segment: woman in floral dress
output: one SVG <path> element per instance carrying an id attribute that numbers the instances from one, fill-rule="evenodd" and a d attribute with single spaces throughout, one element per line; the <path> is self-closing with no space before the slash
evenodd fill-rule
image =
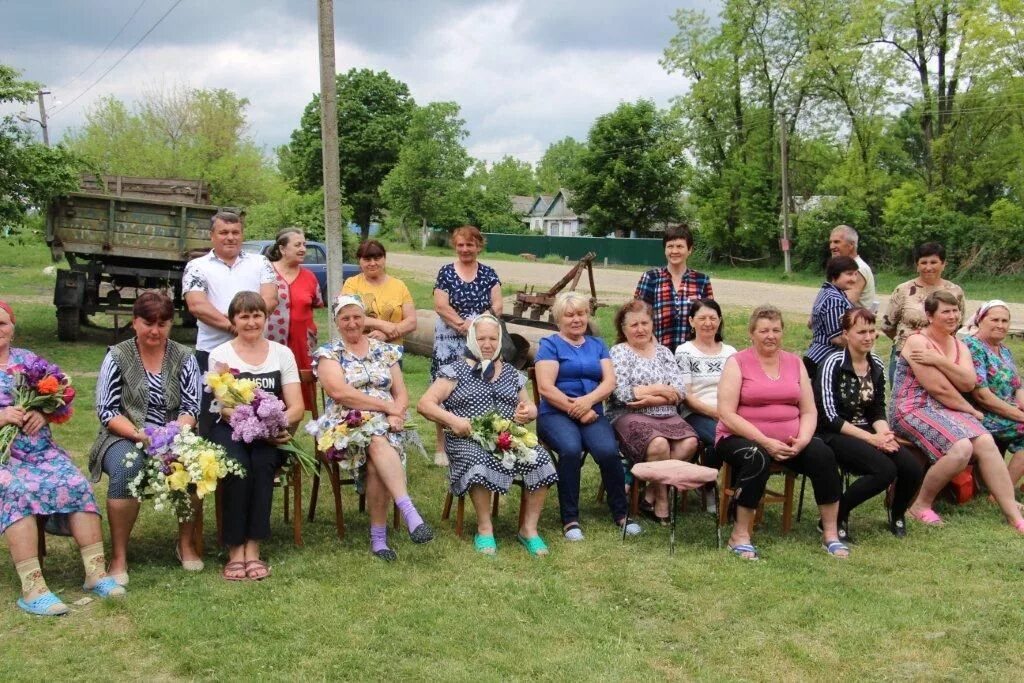
<path id="1" fill-rule="evenodd" d="M 331 310 L 342 339 L 321 346 L 314 354 L 313 369 L 329 399 L 322 420 L 341 420 L 348 411 L 357 410 L 363 413 L 383 413 L 386 417 L 388 428 L 374 435 L 366 451 L 355 461 L 348 464 L 365 488 L 370 521 L 371 553 L 386 561 L 397 560 L 397 553 L 387 545 L 387 511 L 391 498 L 402 514 L 413 543 L 425 543 L 433 540 L 433 530 L 420 516 L 408 495 L 404 463 L 404 443 L 412 434 L 404 432 L 408 403 L 408 393 L 398 363 L 402 354 L 395 346 L 365 335 L 365 309 L 360 297 L 342 294 L 335 300 Z"/>
<path id="2" fill-rule="evenodd" d="M 971 322 L 976 331 L 963 340 L 972 356 L 977 384 L 971 396 L 975 403 L 983 413 L 982 424 L 993 436 L 999 446 L 1008 450 L 1012 455 L 1007 467 L 1011 481 L 1016 487 L 1024 476 L 1024 389 L 1021 378 L 1010 350 L 1003 342 L 1009 332 L 1010 322 L 1010 310 L 1002 300 L 993 300 L 984 304 L 977 312 Z"/>
<path id="3" fill-rule="evenodd" d="M 66 605 L 48 588 L 40 567 L 38 553 L 38 517 L 51 517 L 68 527 L 80 549 L 85 570 L 83 589 L 104 598 L 125 595 L 125 590 L 106 574 L 99 509 L 88 481 L 72 462 L 67 452 L 55 444 L 43 413 L 14 406 L 17 376 L 25 368 L 46 362 L 30 351 L 11 347 L 15 326 L 15 317 L 8 303 L 0 301 L 0 427 L 16 425 L 18 430 L 4 464 L 0 465 L 0 526 L 22 585 L 22 594 L 16 604 L 25 611 L 37 615 L 60 615 L 69 611 Z"/>
<path id="4" fill-rule="evenodd" d="M 472 319 L 488 310 L 500 318 L 502 310 L 501 284 L 495 270 L 478 262 L 478 256 L 484 245 L 483 236 L 477 228 L 472 226 L 463 226 L 453 231 L 450 241 L 458 256 L 454 263 L 443 266 L 439 271 L 434 288 L 434 304 L 438 317 L 435 326 L 435 335 L 431 368 L 431 382 L 437 379 L 439 369 L 461 358 L 466 348 L 466 336 Z M 439 425 L 436 434 L 435 465 L 447 467 L 448 461 L 444 451 L 444 439 L 443 430 Z"/>

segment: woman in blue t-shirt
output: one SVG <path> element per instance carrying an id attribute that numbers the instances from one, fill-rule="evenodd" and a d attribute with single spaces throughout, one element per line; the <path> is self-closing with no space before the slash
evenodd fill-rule
<path id="1" fill-rule="evenodd" d="M 602 403 L 615 389 L 615 373 L 606 345 L 602 340 L 587 334 L 590 310 L 590 298 L 573 291 L 560 294 L 551 309 L 559 330 L 557 334 L 541 339 L 535 359 L 536 382 L 541 398 L 537 423 L 538 436 L 557 456 L 559 505 L 565 539 L 578 542 L 584 538 L 579 522 L 579 490 L 583 455 L 587 451 L 599 466 L 613 520 L 630 535 L 640 534 L 642 528 L 627 517 L 628 506 L 625 491 L 624 473 L 619 457 L 614 429 L 604 416 Z"/>

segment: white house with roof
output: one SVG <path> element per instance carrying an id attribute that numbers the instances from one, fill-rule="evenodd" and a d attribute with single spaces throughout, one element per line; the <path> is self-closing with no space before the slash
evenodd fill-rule
<path id="1" fill-rule="evenodd" d="M 538 195 L 529 210 L 522 219 L 532 230 L 549 236 L 575 237 L 581 235 L 585 222 L 585 216 L 577 215 L 570 206 L 571 195 L 566 189 L 561 189 L 554 195 Z"/>

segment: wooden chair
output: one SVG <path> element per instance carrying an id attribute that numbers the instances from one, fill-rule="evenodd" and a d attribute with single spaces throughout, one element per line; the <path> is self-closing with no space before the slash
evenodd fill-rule
<path id="1" fill-rule="evenodd" d="M 465 512 L 465 504 L 466 494 L 457 497 L 455 528 L 456 536 L 461 539 L 463 535 Z M 445 497 L 442 511 L 441 520 L 446 521 L 450 520 L 451 510 L 455 498 L 449 490 Z M 522 525 L 526 510 L 525 503 L 525 487 L 522 481 L 518 480 L 513 483 L 519 486 L 521 492 L 518 522 L 520 528 Z M 493 492 L 491 514 L 492 518 L 497 518 L 499 513 L 501 493 Z"/>
<path id="2" fill-rule="evenodd" d="M 326 469 L 334 500 L 336 532 L 339 540 L 344 540 L 345 530 L 344 508 L 341 491 L 342 485 L 356 485 L 354 477 L 343 477 L 338 463 L 330 461 L 317 445 L 314 438 L 314 453 L 317 464 L 316 472 L 313 477 L 307 521 L 311 522 L 314 520 L 318 501 L 322 471 Z M 318 384 L 311 370 L 300 370 L 300 380 L 304 386 L 312 385 L 314 394 L 318 398 L 311 407 L 311 420 L 317 420 L 320 415 L 317 403 L 326 403 L 323 390 L 316 391 Z M 396 530 L 400 528 L 400 512 L 395 504 L 393 512 L 394 516 L 393 525 Z M 359 493 L 359 512 L 365 512 L 365 493 Z M 301 508 L 297 507 L 298 515 L 301 515 Z"/>
<path id="3" fill-rule="evenodd" d="M 763 520 L 765 505 L 782 503 L 783 507 L 782 516 L 782 535 L 788 534 L 792 527 L 793 517 L 793 497 L 795 486 L 796 473 L 783 467 L 778 462 L 771 462 L 770 467 L 770 475 L 784 474 L 784 487 L 782 493 L 766 488 L 763 496 L 758 506 L 754 522 L 756 528 Z M 732 469 L 728 463 L 723 463 L 719 488 L 718 518 L 717 531 L 719 548 L 722 544 L 722 529 L 728 522 L 729 504 L 736 491 L 732 481 Z"/>

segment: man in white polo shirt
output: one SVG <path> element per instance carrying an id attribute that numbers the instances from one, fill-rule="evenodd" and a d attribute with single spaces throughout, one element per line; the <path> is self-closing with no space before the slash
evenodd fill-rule
<path id="1" fill-rule="evenodd" d="M 877 313 L 880 304 L 876 298 L 875 283 L 871 268 L 858 254 L 859 235 L 852 227 L 845 225 L 839 225 L 834 228 L 830 235 L 829 246 L 832 257 L 839 256 L 846 256 L 854 259 L 858 266 L 858 283 L 851 289 L 846 291 L 847 297 L 855 304 Z"/>
<path id="2" fill-rule="evenodd" d="M 270 312 L 277 306 L 278 291 L 274 269 L 263 255 L 248 253 L 242 250 L 243 229 L 240 217 L 235 213 L 220 211 L 212 217 L 210 233 L 212 248 L 210 252 L 189 262 L 186 266 L 183 277 L 183 294 L 190 313 L 198 319 L 196 356 L 201 372 L 207 371 L 209 351 L 234 337 L 234 330 L 226 314 L 230 301 L 239 291 L 259 291 Z M 209 395 L 205 391 L 199 431 L 203 433 L 209 425 Z"/>

